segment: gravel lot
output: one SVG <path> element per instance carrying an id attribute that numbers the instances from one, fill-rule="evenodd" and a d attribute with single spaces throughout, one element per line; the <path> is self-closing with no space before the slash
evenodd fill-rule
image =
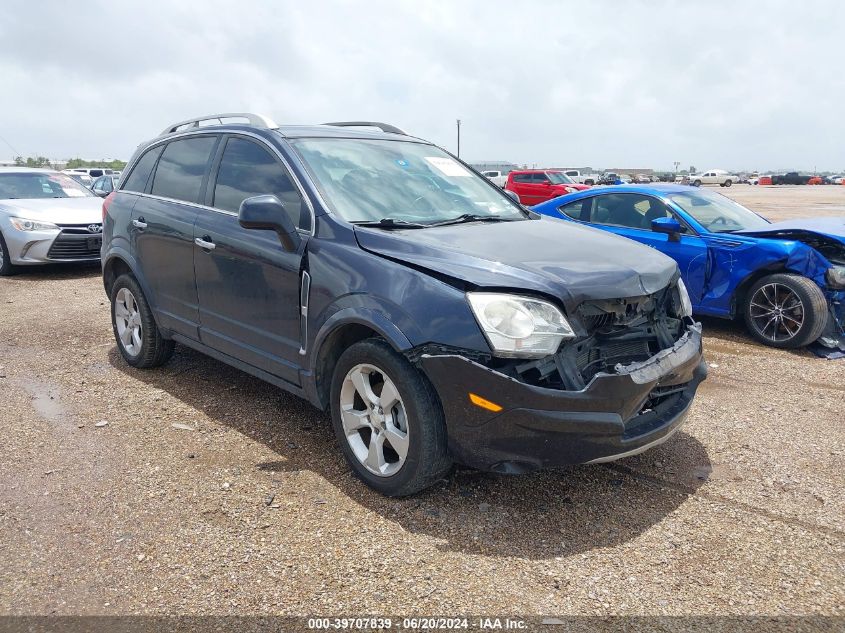
<path id="1" fill-rule="evenodd" d="M 98 268 L 51 269 L 0 279 L 0 544 L 0 613 L 74 614 L 164 613 L 352 614 L 845 614 L 845 380 L 845 361 L 825 361 L 803 352 L 776 351 L 753 344 L 738 325 L 707 320 L 705 345 L 712 376 L 702 387 L 686 427 L 673 440 L 646 454 L 615 463 L 510 478 L 460 470 L 432 489 L 411 499 L 389 500 L 371 492 L 348 473 L 325 417 L 305 402 L 224 365 L 183 348 L 161 370 L 139 371 L 125 366 L 116 350 Z M 845 186 L 764 188 L 737 185 L 723 192 L 773 218 L 845 214 Z"/>

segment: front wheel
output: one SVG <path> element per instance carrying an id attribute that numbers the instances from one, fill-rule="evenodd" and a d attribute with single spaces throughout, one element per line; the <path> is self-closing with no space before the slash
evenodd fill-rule
<path id="1" fill-rule="evenodd" d="M 811 280 L 802 276 L 793 274 L 775 274 L 760 279 L 748 291 L 745 308 L 745 320 L 748 328 L 753 337 L 764 344 L 777 348 L 792 349 L 802 347 L 816 341 L 825 329 L 828 317 L 827 302 L 820 288 Z"/>
<path id="2" fill-rule="evenodd" d="M 161 365 L 171 358 L 174 347 L 174 341 L 164 339 L 155 322 L 152 312 L 140 286 L 135 278 L 128 273 L 116 278 L 111 290 L 111 311 L 113 330 L 119 351 L 129 365 L 139 368 L 149 368 Z"/>
<path id="3" fill-rule="evenodd" d="M 367 339 L 351 346 L 342 354 L 335 367 L 331 387 L 331 410 L 333 426 L 345 458 L 357 476 L 374 489 L 388 496 L 410 495 L 428 487 L 446 474 L 452 465 L 448 457 L 445 419 L 439 399 L 426 377 L 381 339 Z"/>
<path id="4" fill-rule="evenodd" d="M 730 180 L 726 180 L 724 183 L 724 187 L 731 187 L 732 185 L 732 181 Z"/>
<path id="5" fill-rule="evenodd" d="M 16 271 L 16 267 L 11 262 L 11 257 L 6 242 L 1 232 L 0 234 L 0 276 L 8 276 L 13 275 Z"/>
<path id="6" fill-rule="evenodd" d="M 696 187 L 700 187 L 702 183 L 702 181 L 698 179 L 695 179 L 692 184 Z"/>

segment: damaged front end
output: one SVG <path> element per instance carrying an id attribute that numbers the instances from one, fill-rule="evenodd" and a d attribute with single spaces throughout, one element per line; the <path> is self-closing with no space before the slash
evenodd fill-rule
<path id="1" fill-rule="evenodd" d="M 776 240 L 788 250 L 788 257 L 785 263 L 785 268 L 803 275 L 812 280 L 820 287 L 827 301 L 829 317 L 825 328 L 816 344 L 829 349 L 845 353 L 845 223 L 835 218 L 818 218 L 774 223 L 764 230 L 737 231 L 737 234 Z"/>
<path id="2" fill-rule="evenodd" d="M 673 285 L 648 296 L 583 302 L 569 318 L 577 337 L 562 344 L 555 354 L 536 360 L 506 359 L 427 346 L 413 351 L 411 356 L 431 379 L 443 402 L 452 457 L 472 467 L 503 472 L 520 472 L 559 465 L 612 460 L 648 449 L 670 437 L 683 422 L 699 383 L 707 376 L 702 356 L 701 326 L 683 314 L 677 286 Z M 490 406 L 479 406 L 473 396 Z"/>

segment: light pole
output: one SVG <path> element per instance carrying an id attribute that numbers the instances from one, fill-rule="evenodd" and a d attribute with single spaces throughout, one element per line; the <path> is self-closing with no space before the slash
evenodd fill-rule
<path id="1" fill-rule="evenodd" d="M 457 126 L 457 157 L 460 158 L 460 137 L 461 125 L 461 121 L 462 120 L 458 119 L 456 120 Z"/>

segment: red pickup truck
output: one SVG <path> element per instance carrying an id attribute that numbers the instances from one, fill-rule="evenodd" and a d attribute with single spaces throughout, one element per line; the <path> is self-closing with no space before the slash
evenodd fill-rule
<path id="1" fill-rule="evenodd" d="M 589 186 L 577 183 L 561 171 L 551 170 L 518 170 L 509 172 L 505 189 L 515 192 L 518 196 L 521 204 L 531 206 L 559 196 L 591 188 Z"/>

